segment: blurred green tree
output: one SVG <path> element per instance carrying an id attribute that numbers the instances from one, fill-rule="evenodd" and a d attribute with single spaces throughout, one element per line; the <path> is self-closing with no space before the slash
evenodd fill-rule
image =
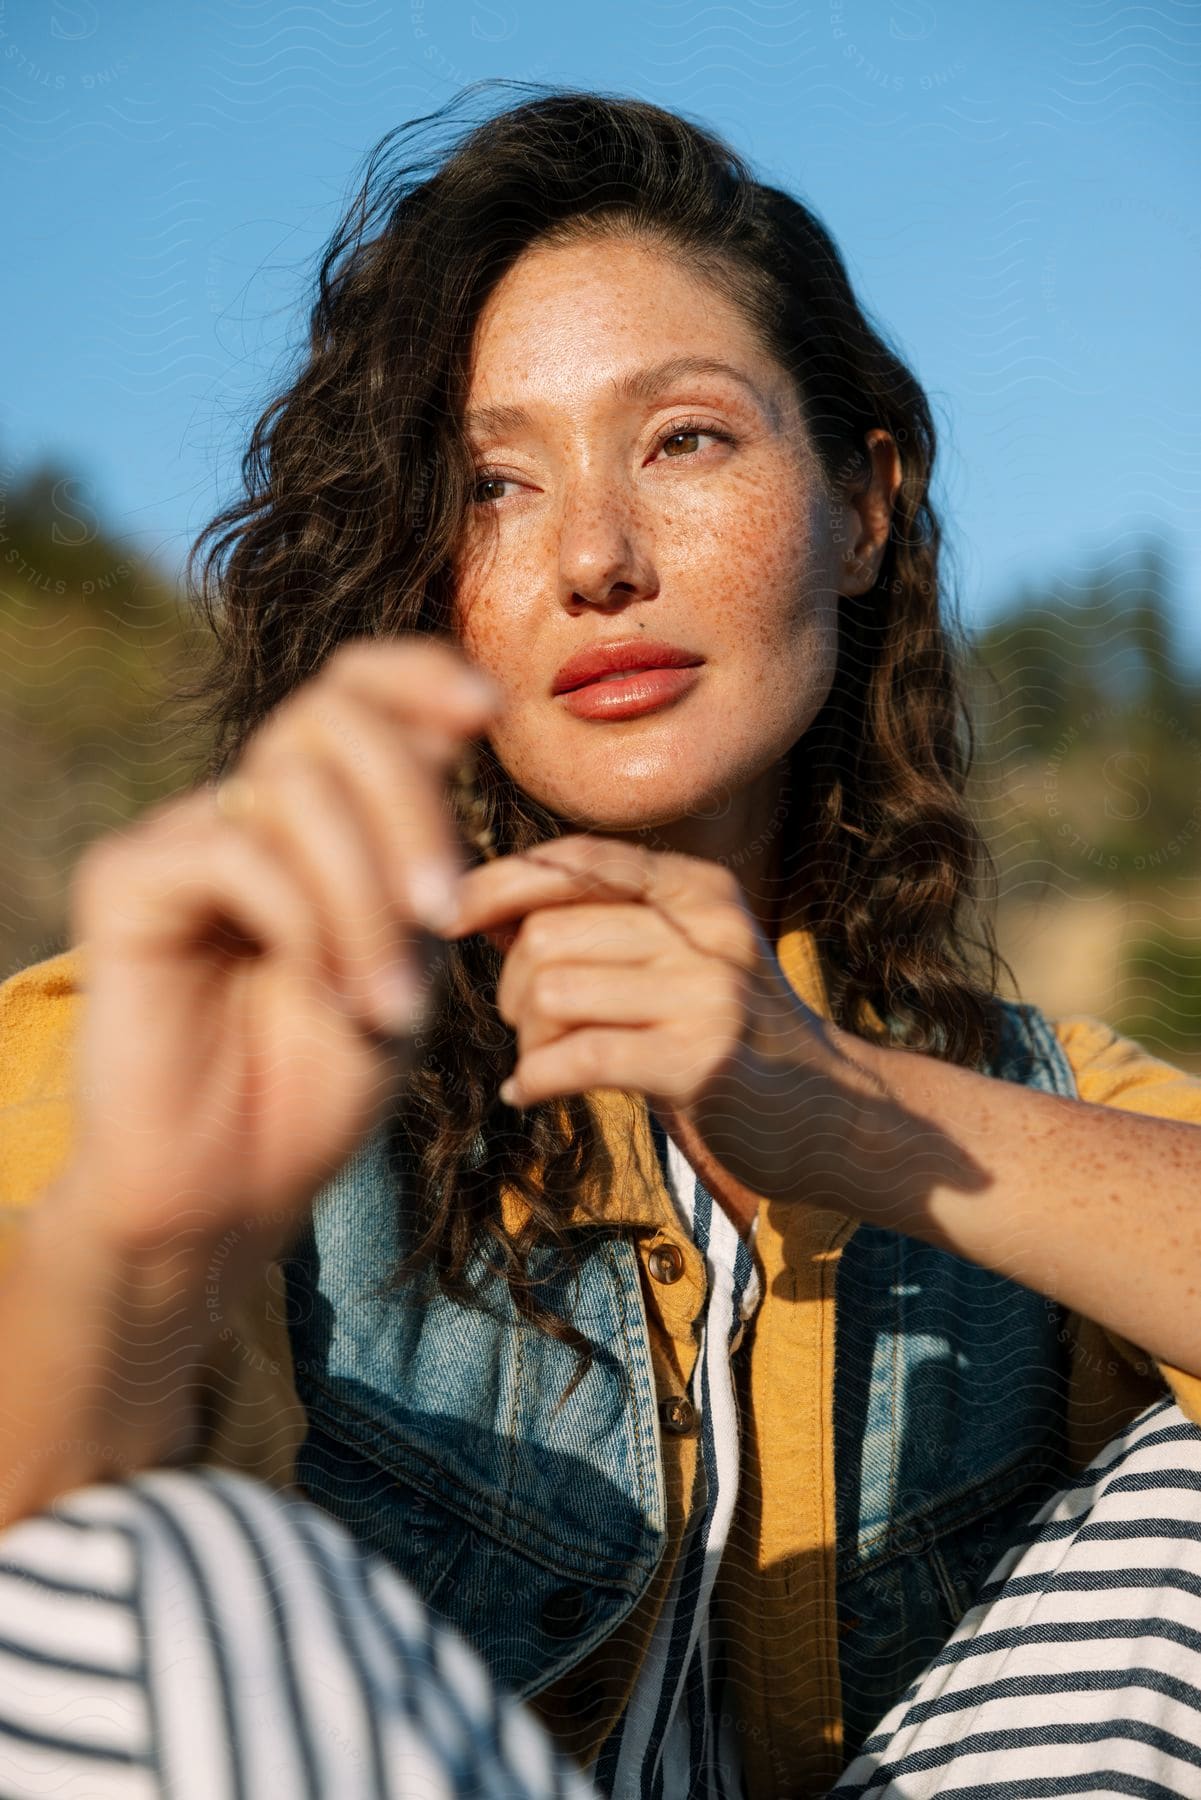
<path id="1" fill-rule="evenodd" d="M 1161 546 L 1150 540 L 1123 563 L 1097 569 L 1081 581 L 1054 580 L 1042 591 L 1025 590 L 976 636 L 970 689 L 981 742 L 975 799 L 998 861 L 1008 878 L 1048 885 L 1062 878 L 1108 883 L 1137 881 L 1165 871 L 1193 874 L 1201 871 L 1201 675 L 1184 664 L 1170 592 L 1167 557 Z"/>
<path id="2" fill-rule="evenodd" d="M 137 549 L 102 527 L 91 484 L 58 467 L 42 465 L 0 494 L 0 972 L 8 972 L 64 947 L 70 872 L 86 844 L 186 784 L 199 762 L 195 733 L 169 702 L 172 687 L 201 647 L 172 581 Z"/>

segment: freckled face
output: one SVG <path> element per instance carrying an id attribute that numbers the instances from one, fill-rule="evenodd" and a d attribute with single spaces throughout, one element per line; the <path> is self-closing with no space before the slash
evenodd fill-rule
<path id="1" fill-rule="evenodd" d="M 788 374 L 762 347 L 741 311 L 671 254 L 630 240 L 535 248 L 524 253 L 491 295 L 476 331 L 467 412 L 479 478 L 473 515 L 457 566 L 455 629 L 467 653 L 501 683 L 507 705 L 490 741 L 512 778 L 529 794 L 580 828 L 622 830 L 724 814 L 735 823 L 780 757 L 802 736 L 829 695 L 834 675 L 843 514 L 826 495 Z M 677 645 L 704 659 L 688 691 L 634 718 L 577 718 L 551 687 L 565 659 L 602 642 L 640 638 Z M 732 372 L 678 372 L 660 380 L 646 373 L 682 356 L 727 365 Z"/>

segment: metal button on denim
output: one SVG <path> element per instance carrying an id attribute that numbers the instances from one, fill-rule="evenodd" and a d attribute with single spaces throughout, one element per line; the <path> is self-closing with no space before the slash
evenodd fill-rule
<path id="1" fill-rule="evenodd" d="M 693 1431 L 696 1425 L 696 1409 L 686 1396 L 672 1396 L 660 1402 L 659 1411 L 661 1423 L 665 1429 L 675 1435 L 686 1435 Z"/>
<path id="2" fill-rule="evenodd" d="M 649 1254 L 648 1262 L 651 1274 L 660 1283 L 671 1284 L 677 1281 L 684 1273 L 684 1257 L 676 1245 L 668 1243 L 656 1246 Z"/>
<path id="3" fill-rule="evenodd" d="M 585 1614 L 585 1596 L 582 1588 L 575 1586 L 567 1586 L 553 1590 L 541 1608 L 541 1625 L 544 1632 L 553 1639 L 569 1637 L 582 1625 Z"/>

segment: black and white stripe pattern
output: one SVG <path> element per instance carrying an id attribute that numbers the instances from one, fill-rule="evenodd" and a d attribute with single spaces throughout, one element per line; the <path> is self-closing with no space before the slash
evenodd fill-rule
<path id="1" fill-rule="evenodd" d="M 534 1714 L 494 1687 L 474 1650 L 431 1615 L 400 1575 L 305 1498 L 281 1495 L 241 1474 L 206 1469 L 150 1471 L 125 1483 L 88 1487 L 0 1535 L 0 1800 L 305 1800 L 598 1800 L 597 1791 L 562 1758 Z M 943 1648 L 874 1732 L 827 1800 L 1029 1800 L 1054 1795 L 1127 1795 L 1162 1800 L 1201 1794 L 1201 1432 L 1168 1397 L 1142 1412 L 1077 1479 L 1037 1512 Z M 750 1256 L 704 1192 L 694 1186 L 695 1228 L 710 1264 L 712 1291 L 695 1388 L 702 1410 L 701 1502 L 678 1584 L 620 1732 L 606 1792 L 621 1800 L 740 1795 L 736 1758 L 713 1737 L 715 1660 L 708 1633 L 707 1599 L 735 1497 L 725 1466 L 736 1421 L 725 1400 L 730 1350 L 756 1300 Z M 730 1259 L 719 1272 L 719 1232 Z"/>
<path id="2" fill-rule="evenodd" d="M 534 1714 L 496 1690 L 475 1651 L 429 1613 L 398 1573 L 307 1500 L 283 1496 L 243 1475 L 208 1469 L 148 1472 L 128 1483 L 88 1487 L 0 1535 L 0 1798 L 6 1800 L 435 1800 L 596 1800 L 593 1788 L 559 1753 Z"/>
<path id="3" fill-rule="evenodd" d="M 654 1136 L 668 1185 L 682 1220 L 706 1261 L 708 1292 L 691 1394 L 698 1415 L 700 1439 L 692 1513 L 676 1570 L 630 1702 L 590 1772 L 603 1793 L 624 1800 L 741 1800 L 742 1782 L 736 1735 L 719 1724 L 729 1717 L 719 1703 L 717 1650 L 710 1627 L 710 1600 L 735 1508 L 740 1460 L 738 1418 L 731 1359 L 761 1298 L 760 1283 L 750 1250 L 678 1148 L 653 1121 Z"/>
<path id="4" fill-rule="evenodd" d="M 1010 1548 L 944 1647 L 891 1710 L 830 1794 L 835 1800 L 1033 1800 L 1052 1795 L 1130 1795 L 1145 1800 L 1201 1796 L 1201 1432 L 1169 1397 L 1147 1408 L 1081 1475 L 1034 1514 L 1024 1541 Z"/>

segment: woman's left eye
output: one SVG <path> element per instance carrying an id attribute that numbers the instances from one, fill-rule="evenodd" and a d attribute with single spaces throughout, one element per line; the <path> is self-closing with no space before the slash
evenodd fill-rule
<path id="1" fill-rule="evenodd" d="M 730 433 L 697 421 L 689 421 L 676 425 L 658 441 L 657 448 L 667 453 L 671 460 L 696 454 L 697 439 L 710 438 L 720 442 L 733 443 L 734 439 Z"/>

